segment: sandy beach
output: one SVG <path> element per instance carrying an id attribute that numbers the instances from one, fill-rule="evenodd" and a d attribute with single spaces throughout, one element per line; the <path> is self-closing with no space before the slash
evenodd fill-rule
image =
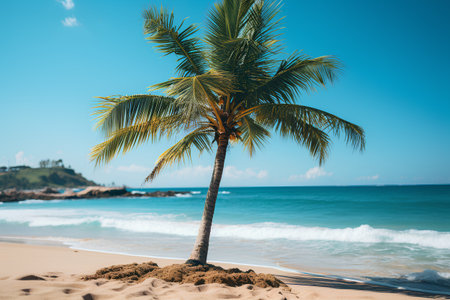
<path id="1" fill-rule="evenodd" d="M 93 274 L 96 270 L 106 266 L 151 261 L 155 262 L 161 267 L 182 261 L 166 259 L 141 257 L 103 253 L 71 249 L 66 247 L 33 245 L 17 243 L 0 243 L 0 299 L 132 299 L 136 298 L 143 299 L 395 299 L 445 299 L 443 298 L 416 292 L 403 291 L 377 286 L 321 277 L 309 276 L 285 272 L 274 269 L 258 267 L 250 267 L 258 273 L 268 273 L 273 274 L 288 284 L 289 288 L 263 288 L 247 285 L 239 287 L 230 287 L 219 284 L 210 284 L 202 285 L 169 283 L 158 279 L 149 278 L 139 283 L 127 283 L 116 280 L 106 280 L 102 279 L 87 281 L 81 279 L 82 275 Z M 237 267 L 243 270 L 248 270 L 250 266 L 245 266 L 226 264 L 216 264 L 226 268 Z"/>

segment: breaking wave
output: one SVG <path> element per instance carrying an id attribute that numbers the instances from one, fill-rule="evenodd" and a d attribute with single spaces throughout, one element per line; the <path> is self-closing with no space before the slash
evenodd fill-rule
<path id="1" fill-rule="evenodd" d="M 192 194 L 188 193 L 189 194 L 177 193 L 175 195 L 176 197 L 187 198 L 192 197 Z"/>
<path id="2" fill-rule="evenodd" d="M 311 227 L 267 222 L 263 223 L 243 224 L 213 224 L 212 236 L 235 239 L 262 240 L 284 239 L 296 241 L 325 241 L 348 242 L 409 244 L 440 249 L 450 249 L 450 232 L 441 232 L 430 230 L 418 230 L 414 229 L 404 230 L 395 230 L 375 228 L 368 225 L 364 225 L 339 229 L 323 227 Z M 154 233 L 187 236 L 197 236 L 199 221 L 186 220 L 185 216 L 175 215 L 160 215 L 151 213 L 129 214 L 89 210 L 59 209 L 9 209 L 0 211 L 0 221 L 22 223 L 31 227 L 48 226 L 75 226 L 83 224 L 96 224 L 100 227 L 136 232 Z"/>
<path id="3" fill-rule="evenodd" d="M 134 195 L 138 194 L 143 195 L 147 193 L 144 191 L 140 191 L 134 190 L 130 192 L 132 193 L 130 194 L 134 194 Z"/>

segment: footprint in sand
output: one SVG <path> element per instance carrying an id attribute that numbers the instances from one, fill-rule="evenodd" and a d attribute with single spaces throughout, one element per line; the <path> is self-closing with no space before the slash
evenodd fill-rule
<path id="1" fill-rule="evenodd" d="M 198 292 L 204 292 L 208 290 L 208 286 L 206 285 L 199 285 L 201 286 L 196 286 Z"/>
<path id="2" fill-rule="evenodd" d="M 24 293 L 21 295 L 30 295 L 31 291 L 31 289 L 29 288 L 25 288 L 27 289 L 22 289 L 20 290 Z"/>
<path id="3" fill-rule="evenodd" d="M 52 272 L 48 273 L 42 276 L 44 277 L 53 279 L 58 278 L 60 277 L 61 273 Z"/>
<path id="4" fill-rule="evenodd" d="M 153 295 L 153 293 L 149 291 L 145 290 L 141 290 L 143 291 L 136 292 L 129 295 L 129 296 L 133 297 L 137 297 L 144 296 Z"/>
<path id="5" fill-rule="evenodd" d="M 128 284 L 124 284 L 119 287 L 110 289 L 116 292 L 120 292 L 127 288 L 129 286 Z"/>
<path id="6" fill-rule="evenodd" d="M 82 299 L 85 300 L 94 300 L 94 296 L 91 294 L 89 293 L 84 295 L 83 294 Z"/>
<path id="7" fill-rule="evenodd" d="M 95 285 L 98 286 L 100 286 L 108 282 L 106 281 L 95 281 Z"/>
<path id="8" fill-rule="evenodd" d="M 28 275 L 21 277 L 16 280 L 40 280 L 45 281 L 45 279 L 41 277 L 34 275 Z"/>

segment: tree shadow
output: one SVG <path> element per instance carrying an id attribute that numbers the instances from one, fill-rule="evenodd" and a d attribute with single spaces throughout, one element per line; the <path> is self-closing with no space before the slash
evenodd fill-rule
<path id="1" fill-rule="evenodd" d="M 309 286 L 325 287 L 339 289 L 356 290 L 377 292 L 399 294 L 434 299 L 450 299 L 450 295 L 442 294 L 438 294 L 402 289 L 391 287 L 360 282 L 356 282 L 342 279 L 311 275 L 300 275 L 296 276 L 288 275 L 277 275 L 276 277 L 283 281 L 285 283 L 290 285 Z M 377 278 L 370 278 L 375 281 Z"/>

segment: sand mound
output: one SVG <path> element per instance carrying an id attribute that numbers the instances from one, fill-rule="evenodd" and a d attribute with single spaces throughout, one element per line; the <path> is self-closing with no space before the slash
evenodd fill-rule
<path id="1" fill-rule="evenodd" d="M 189 283 L 193 283 L 197 285 L 212 283 L 224 284 L 233 287 L 249 284 L 264 288 L 269 287 L 287 287 L 284 283 L 270 274 L 258 274 L 251 270 L 244 272 L 236 268 L 226 270 L 220 267 L 212 265 L 203 265 L 175 264 L 161 268 L 156 264 L 152 262 L 138 264 L 116 265 L 100 269 L 93 275 L 88 275 L 83 277 L 84 280 L 90 280 L 103 278 L 106 279 L 117 279 L 130 282 L 140 282 L 148 278 L 158 278 L 168 282 Z"/>

